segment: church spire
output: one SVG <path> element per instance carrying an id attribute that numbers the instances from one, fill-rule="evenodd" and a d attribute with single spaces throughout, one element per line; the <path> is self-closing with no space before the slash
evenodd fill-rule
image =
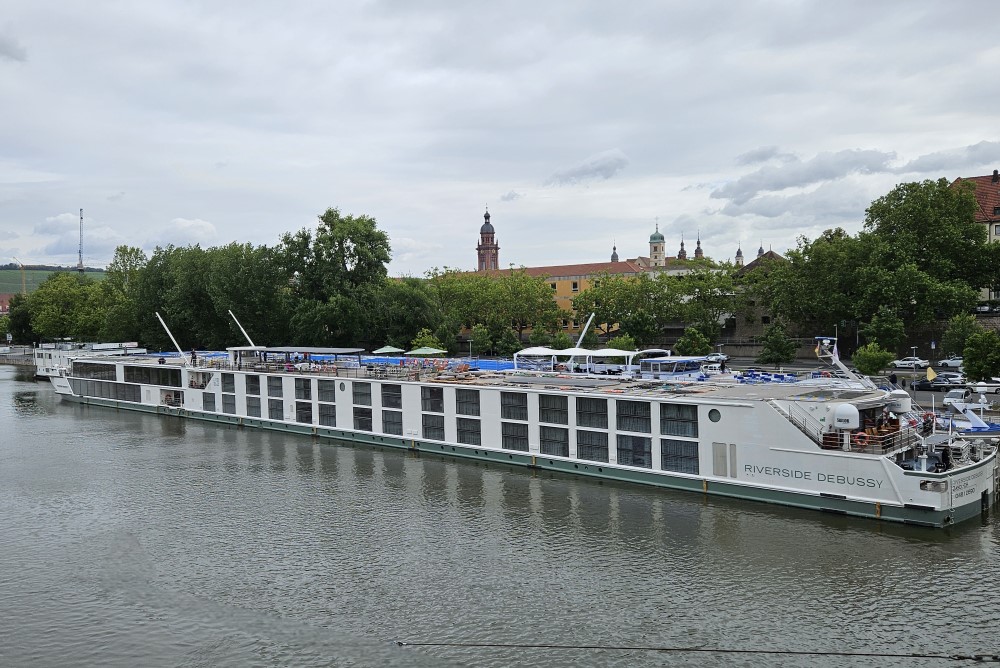
<path id="1" fill-rule="evenodd" d="M 617 262 L 619 261 L 619 257 L 617 253 L 616 244 L 615 246 L 613 241 L 613 251 L 611 257 L 611 262 Z"/>
<path id="2" fill-rule="evenodd" d="M 701 247 L 700 238 L 700 230 L 698 233 L 696 247 L 694 255 L 696 259 L 701 259 L 704 257 L 704 253 Z"/>

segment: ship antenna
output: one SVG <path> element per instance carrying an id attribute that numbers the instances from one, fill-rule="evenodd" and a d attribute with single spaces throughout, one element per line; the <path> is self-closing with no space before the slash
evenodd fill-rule
<path id="1" fill-rule="evenodd" d="M 81 207 L 80 212 L 79 232 L 80 236 L 78 254 L 78 262 L 77 269 L 80 274 L 84 273 L 84 266 L 82 258 L 82 250 L 83 228 L 83 210 Z"/>

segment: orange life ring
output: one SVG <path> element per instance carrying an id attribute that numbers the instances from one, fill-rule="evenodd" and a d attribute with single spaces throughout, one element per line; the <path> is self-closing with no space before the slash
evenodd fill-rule
<path id="1" fill-rule="evenodd" d="M 925 412 L 923 416 L 924 420 L 932 420 L 935 418 L 935 414 L 931 412 Z"/>
<path id="2" fill-rule="evenodd" d="M 823 371 L 822 373 L 822 377 L 826 378 L 830 378 L 831 376 L 830 372 L 826 371 Z"/>
<path id="3" fill-rule="evenodd" d="M 862 447 L 868 445 L 870 438 L 867 433 L 862 431 L 863 432 L 857 432 L 854 436 L 854 443 Z"/>

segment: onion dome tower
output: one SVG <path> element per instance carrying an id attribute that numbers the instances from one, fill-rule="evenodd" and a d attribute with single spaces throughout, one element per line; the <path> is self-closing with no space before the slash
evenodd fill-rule
<path id="1" fill-rule="evenodd" d="M 698 234 L 695 252 L 694 253 L 694 257 L 697 259 L 701 259 L 704 257 L 704 253 L 701 247 L 700 240 L 700 231 Z"/>
<path id="2" fill-rule="evenodd" d="M 651 266 L 665 266 L 664 241 L 664 237 L 659 231 L 657 221 L 655 233 L 651 234 L 649 239 L 650 253 L 650 262 Z"/>
<path id="3" fill-rule="evenodd" d="M 498 261 L 498 255 L 499 247 L 495 238 L 495 232 L 490 220 L 490 215 L 487 208 L 484 217 L 484 222 L 480 229 L 480 241 L 476 248 L 478 259 L 478 271 L 496 270 L 499 266 Z"/>
<path id="4" fill-rule="evenodd" d="M 758 250 L 757 255 L 758 258 L 762 257 L 765 253 L 761 242 L 761 245 Z"/>
<path id="5" fill-rule="evenodd" d="M 613 251 L 611 257 L 611 262 L 617 262 L 619 261 L 619 257 L 617 253 L 616 245 L 613 245 Z"/>
<path id="6" fill-rule="evenodd" d="M 735 256 L 735 265 L 738 267 L 742 267 L 744 264 L 744 256 L 742 251 L 741 246 L 739 246 Z"/>
<path id="7" fill-rule="evenodd" d="M 685 249 L 685 245 L 683 239 L 683 235 L 680 242 L 680 248 L 677 254 L 677 260 L 687 260 L 687 253 Z"/>

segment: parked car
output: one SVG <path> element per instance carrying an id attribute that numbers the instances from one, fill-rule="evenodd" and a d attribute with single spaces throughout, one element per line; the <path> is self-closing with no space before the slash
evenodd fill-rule
<path id="1" fill-rule="evenodd" d="M 910 356 L 912 357 L 905 357 L 901 359 L 893 360 L 892 365 L 896 368 L 908 368 L 912 369 L 921 368 L 928 368 L 930 365 L 929 361 L 916 357 Z"/>
<path id="2" fill-rule="evenodd" d="M 934 381 L 924 378 L 919 378 L 921 379 L 914 380 L 910 386 L 913 391 L 935 391 Z"/>
<path id="3" fill-rule="evenodd" d="M 965 386 L 965 379 L 961 377 L 956 378 L 944 376 L 939 376 L 931 380 L 924 378 L 914 380 L 910 386 L 912 390 L 917 391 L 945 392 L 955 388 Z"/>
<path id="4" fill-rule="evenodd" d="M 950 356 L 937 362 L 937 366 L 942 367 L 949 367 L 958 368 L 962 366 L 963 362 L 963 357 L 956 355 L 950 355 Z"/>
<path id="5" fill-rule="evenodd" d="M 706 356 L 706 361 L 714 363 L 719 363 L 725 361 L 727 361 L 731 358 L 729 356 L 723 353 L 719 352 L 714 352 L 716 353 L 711 353 Z"/>
<path id="6" fill-rule="evenodd" d="M 957 402 L 966 403 L 970 403 L 973 398 L 973 391 L 967 388 L 957 388 L 948 391 L 943 400 L 943 404 L 946 406 L 950 406 Z"/>

